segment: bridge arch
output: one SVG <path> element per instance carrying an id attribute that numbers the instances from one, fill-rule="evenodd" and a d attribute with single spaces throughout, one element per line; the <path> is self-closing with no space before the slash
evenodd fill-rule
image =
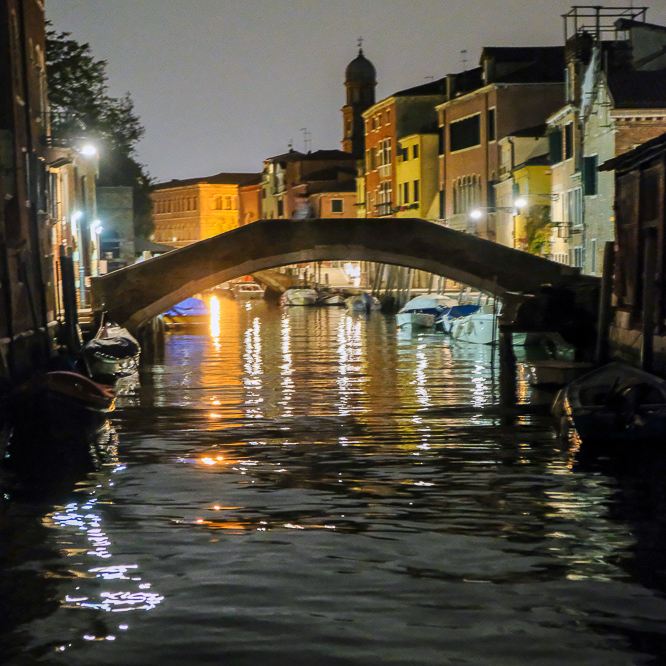
<path id="1" fill-rule="evenodd" d="M 226 281 L 248 274 L 289 264 L 333 260 L 357 260 L 399 265 L 428 272 L 455 280 L 501 297 L 504 292 L 535 292 L 543 283 L 562 284 L 579 275 L 577 269 L 463 233 L 417 218 L 348 218 L 344 219 L 261 220 L 94 279 L 92 283 L 93 310 L 105 310 L 112 319 L 134 330 L 187 297 Z"/>

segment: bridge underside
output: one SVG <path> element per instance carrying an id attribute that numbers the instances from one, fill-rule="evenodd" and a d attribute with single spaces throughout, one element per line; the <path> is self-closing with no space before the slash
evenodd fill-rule
<path id="1" fill-rule="evenodd" d="M 289 264 L 334 260 L 368 261 L 409 267 L 449 278 L 501 297 L 504 292 L 534 292 L 545 283 L 560 285 L 576 278 L 578 270 L 419 219 L 359 219 L 262 220 L 93 280 L 93 309 L 106 311 L 110 318 L 133 329 L 190 296 L 226 281 L 248 274 Z"/>

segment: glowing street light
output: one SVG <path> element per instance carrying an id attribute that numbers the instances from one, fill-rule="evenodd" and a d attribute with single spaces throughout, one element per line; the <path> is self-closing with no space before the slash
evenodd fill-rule
<path id="1" fill-rule="evenodd" d="M 83 155 L 87 157 L 97 156 L 97 148 L 92 144 L 86 144 L 81 147 L 79 152 Z"/>

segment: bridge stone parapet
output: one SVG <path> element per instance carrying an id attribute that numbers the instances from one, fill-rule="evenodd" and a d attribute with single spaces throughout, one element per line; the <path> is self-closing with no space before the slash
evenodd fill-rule
<path id="1" fill-rule="evenodd" d="M 93 310 L 107 312 L 110 318 L 134 330 L 148 320 L 188 297 L 231 279 L 288 264 L 333 260 L 368 261 L 405 266 L 443 276 L 501 297 L 504 292 L 536 293 L 542 285 L 564 286 L 584 279 L 576 269 L 417 218 L 350 218 L 344 219 L 262 220 L 94 279 L 92 283 Z"/>

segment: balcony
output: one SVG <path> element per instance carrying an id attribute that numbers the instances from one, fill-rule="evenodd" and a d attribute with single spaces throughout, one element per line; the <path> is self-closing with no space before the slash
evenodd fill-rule
<path id="1" fill-rule="evenodd" d="M 378 174 L 380 179 L 387 179 L 391 177 L 392 173 L 392 164 L 387 164 L 378 167 Z"/>
<path id="2" fill-rule="evenodd" d="M 377 217 L 388 216 L 392 215 L 393 209 L 392 202 L 383 202 L 375 205 L 375 214 Z"/>

